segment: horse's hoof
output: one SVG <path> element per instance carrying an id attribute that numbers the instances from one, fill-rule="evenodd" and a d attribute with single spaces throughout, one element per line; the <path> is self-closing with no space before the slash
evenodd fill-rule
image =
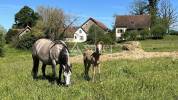
<path id="1" fill-rule="evenodd" d="M 55 85 L 53 84 L 57 83 L 55 81 L 51 81 L 51 84 Z"/>
<path id="2" fill-rule="evenodd" d="M 37 76 L 33 76 L 33 80 L 37 80 L 38 79 Z"/>
<path id="3" fill-rule="evenodd" d="M 69 85 L 65 85 L 65 87 L 69 87 Z"/>
<path id="4" fill-rule="evenodd" d="M 57 84 L 60 85 L 65 85 L 65 82 L 63 81 L 58 81 Z"/>
<path id="5" fill-rule="evenodd" d="M 90 77 L 87 77 L 86 80 L 89 81 L 90 81 Z"/>
<path id="6" fill-rule="evenodd" d="M 43 75 L 42 80 L 46 80 L 46 76 L 44 76 Z"/>

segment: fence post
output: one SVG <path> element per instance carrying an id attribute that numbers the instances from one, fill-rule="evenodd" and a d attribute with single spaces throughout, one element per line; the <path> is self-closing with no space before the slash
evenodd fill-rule
<path id="1" fill-rule="evenodd" d="M 112 55 L 112 45 L 110 45 L 110 49 L 111 48 L 110 50 Z"/>

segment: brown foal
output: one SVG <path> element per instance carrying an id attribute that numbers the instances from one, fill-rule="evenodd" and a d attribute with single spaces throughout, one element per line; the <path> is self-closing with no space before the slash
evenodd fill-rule
<path id="1" fill-rule="evenodd" d="M 89 74 L 88 76 L 90 66 L 92 65 L 93 66 L 92 70 L 93 69 L 92 79 L 93 83 L 95 81 L 96 67 L 98 69 L 99 77 L 100 80 L 100 71 L 101 73 L 100 68 L 100 57 L 103 46 L 101 42 L 98 42 L 95 46 L 95 51 L 94 52 L 90 49 L 86 49 L 83 54 L 84 67 L 85 67 L 84 71 L 85 77 L 88 81 L 89 79 Z"/>

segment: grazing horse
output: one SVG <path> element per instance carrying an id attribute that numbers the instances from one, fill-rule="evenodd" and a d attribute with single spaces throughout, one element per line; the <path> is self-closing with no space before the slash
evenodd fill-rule
<path id="1" fill-rule="evenodd" d="M 98 68 L 99 77 L 100 79 L 100 58 L 101 52 L 103 47 L 102 42 L 98 42 L 95 46 L 95 51 L 94 52 L 90 49 L 86 49 L 83 54 L 84 68 L 85 66 L 84 72 L 85 78 L 88 79 L 89 79 L 89 74 L 88 76 L 90 66 L 92 65 L 93 67 L 93 72 L 92 79 L 93 83 L 95 80 L 95 76 L 96 68 Z"/>
<path id="2" fill-rule="evenodd" d="M 48 39 L 38 39 L 34 44 L 32 48 L 32 53 L 33 63 L 32 74 L 34 79 L 38 77 L 37 76 L 39 63 L 40 60 L 42 63 L 42 70 L 43 78 L 46 78 L 45 69 L 46 69 L 46 65 L 52 65 L 53 79 L 54 82 L 56 79 L 56 65 L 59 64 L 60 64 L 59 78 L 58 82 L 61 82 L 61 77 L 62 71 L 63 69 L 64 80 L 66 85 L 69 85 L 70 83 L 71 69 L 71 65 L 69 61 L 69 52 L 67 46 L 63 41 L 55 42 Z"/>

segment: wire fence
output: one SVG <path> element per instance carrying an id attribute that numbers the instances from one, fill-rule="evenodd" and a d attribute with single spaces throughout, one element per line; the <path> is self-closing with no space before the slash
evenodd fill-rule
<path id="1" fill-rule="evenodd" d="M 70 55 L 73 56 L 82 55 L 84 50 L 87 49 L 92 49 L 94 52 L 95 48 L 95 45 L 91 45 L 82 43 L 76 43 L 74 44 L 70 44 L 69 48 L 70 50 Z M 102 51 L 103 54 L 110 54 L 118 52 L 121 52 L 122 51 L 121 46 L 122 45 L 117 44 L 115 45 L 104 45 Z"/>

